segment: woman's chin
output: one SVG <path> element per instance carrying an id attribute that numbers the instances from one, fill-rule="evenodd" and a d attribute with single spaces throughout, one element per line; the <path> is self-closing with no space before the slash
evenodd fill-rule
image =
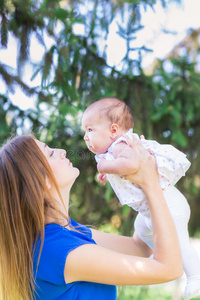
<path id="1" fill-rule="evenodd" d="M 74 167 L 75 173 L 75 179 L 73 180 L 77 180 L 76 179 L 80 174 L 80 170 L 78 168 Z"/>
<path id="2" fill-rule="evenodd" d="M 77 168 L 76 167 L 77 172 L 77 176 L 76 179 L 80 174 L 80 170 Z"/>

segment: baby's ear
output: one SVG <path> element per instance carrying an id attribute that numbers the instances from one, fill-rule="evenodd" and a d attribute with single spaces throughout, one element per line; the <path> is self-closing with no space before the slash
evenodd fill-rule
<path id="1" fill-rule="evenodd" d="M 113 124 L 110 126 L 111 138 L 114 139 L 116 138 L 119 132 L 119 126 L 118 125 L 114 123 L 115 124 Z"/>

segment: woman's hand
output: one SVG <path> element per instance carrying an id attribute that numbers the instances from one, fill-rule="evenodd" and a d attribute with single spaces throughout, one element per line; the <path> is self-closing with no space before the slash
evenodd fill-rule
<path id="1" fill-rule="evenodd" d="M 139 169 L 136 172 L 131 175 L 127 175 L 126 178 L 142 187 L 144 190 L 148 189 L 149 184 L 153 185 L 151 184 L 154 182 L 158 182 L 158 174 L 157 170 L 155 157 L 148 152 L 140 143 L 140 142 L 135 139 L 131 139 L 127 137 L 127 141 L 128 141 L 130 147 L 133 149 L 134 153 L 134 157 L 137 161 L 138 160 L 139 165 Z"/>

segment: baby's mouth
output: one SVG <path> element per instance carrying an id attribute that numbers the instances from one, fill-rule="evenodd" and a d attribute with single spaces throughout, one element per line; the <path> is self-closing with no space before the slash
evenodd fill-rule
<path id="1" fill-rule="evenodd" d="M 91 145 L 89 145 L 88 148 L 92 153 L 96 153 Z"/>

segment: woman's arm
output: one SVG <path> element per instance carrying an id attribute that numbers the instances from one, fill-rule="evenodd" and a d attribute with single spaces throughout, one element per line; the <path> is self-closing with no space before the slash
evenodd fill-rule
<path id="1" fill-rule="evenodd" d="M 88 244 L 81 246 L 70 252 L 66 260 L 65 275 L 66 284 L 75 281 L 87 281 L 107 284 L 120 285 L 144 285 L 160 283 L 176 279 L 182 275 L 182 264 L 178 241 L 174 225 L 170 214 L 168 214 L 168 207 L 162 204 L 163 205 L 158 205 L 159 213 L 156 213 L 160 216 L 153 222 L 155 241 L 154 259 L 146 258 L 130 255 L 122 254 L 100 246 Z M 162 202 L 164 201 L 161 189 L 154 185 L 154 189 L 148 194 L 148 199 L 153 202 Z M 154 205 L 151 205 L 151 210 L 154 211 Z"/>
<path id="2" fill-rule="evenodd" d="M 129 237 L 113 234 L 101 232 L 102 231 L 92 229 L 92 237 L 98 245 L 118 252 L 130 255 L 132 255 L 144 257 L 148 257 L 152 254 L 152 250 L 142 241 L 136 232 L 134 233 L 133 237 Z"/>
<path id="3" fill-rule="evenodd" d="M 152 219 L 154 238 L 154 255 L 153 259 L 124 254 L 96 245 L 89 244 L 81 246 L 70 252 L 66 260 L 65 273 L 65 279 L 67 283 L 75 281 L 88 281 L 108 284 L 127 285 L 142 285 L 160 283 L 176 279 L 181 276 L 183 271 L 182 266 L 182 261 L 178 239 L 175 227 L 170 213 L 164 198 L 158 179 L 158 175 L 155 168 L 155 161 L 146 150 L 135 141 L 134 147 L 136 156 L 140 162 L 140 168 L 130 179 L 141 186 L 146 194 L 149 204 Z"/>

